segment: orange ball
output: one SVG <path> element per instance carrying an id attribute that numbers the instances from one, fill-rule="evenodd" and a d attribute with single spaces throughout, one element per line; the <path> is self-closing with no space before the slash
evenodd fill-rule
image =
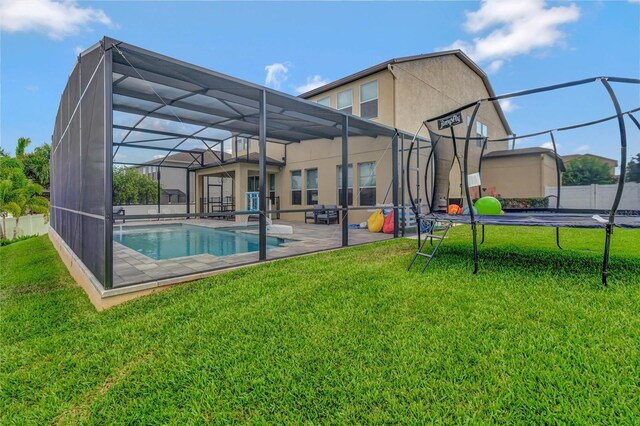
<path id="1" fill-rule="evenodd" d="M 461 211 L 460 206 L 456 204 L 450 204 L 448 207 L 448 214 L 452 215 L 456 215 L 460 213 Z"/>

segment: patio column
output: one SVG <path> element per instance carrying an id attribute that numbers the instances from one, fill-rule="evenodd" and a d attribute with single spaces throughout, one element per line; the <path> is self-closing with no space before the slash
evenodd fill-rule
<path id="1" fill-rule="evenodd" d="M 342 135 L 342 163 L 341 167 L 342 181 L 342 188 L 341 204 L 342 210 L 340 214 L 342 221 L 342 246 L 344 247 L 348 246 L 348 223 L 349 225 L 348 216 L 348 124 L 348 116 L 343 116 Z"/>
<path id="2" fill-rule="evenodd" d="M 399 220 L 398 213 L 398 134 L 396 133 L 392 139 L 392 189 L 393 211 L 394 215 L 393 222 L 393 232 L 394 238 L 397 238 L 399 234 L 398 231 Z"/>
<path id="3" fill-rule="evenodd" d="M 259 220 L 259 260 L 266 260 L 266 228 L 267 224 L 266 220 L 267 208 L 266 185 L 267 174 L 266 171 L 266 90 L 261 91 L 261 99 L 259 113 L 259 199 L 259 205 L 260 209 Z"/>

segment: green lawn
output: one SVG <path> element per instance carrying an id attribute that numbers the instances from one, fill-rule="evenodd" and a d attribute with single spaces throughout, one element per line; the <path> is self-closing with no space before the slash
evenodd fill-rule
<path id="1" fill-rule="evenodd" d="M 487 242 L 480 248 L 480 274 L 473 276 L 468 227 L 453 228 L 426 274 L 405 271 L 416 241 L 397 240 L 249 267 L 182 286 L 97 313 L 80 288 L 75 286 L 45 236 L 0 248 L 0 421 L 4 424 L 170 424 L 246 422 L 255 423 L 506 423 L 637 424 L 640 414 L 640 232 L 616 231 L 612 245 L 610 287 L 600 286 L 600 271 L 604 231 L 562 230 L 565 251 L 555 249 L 553 229 L 488 227 Z"/>

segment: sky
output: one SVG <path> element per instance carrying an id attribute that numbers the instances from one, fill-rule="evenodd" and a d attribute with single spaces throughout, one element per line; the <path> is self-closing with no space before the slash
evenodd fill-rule
<path id="1" fill-rule="evenodd" d="M 113 1 L 109 2 L 34 0 L 0 0 L 0 146 L 13 153 L 18 137 L 30 137 L 33 147 L 50 141 L 59 100 L 78 53 L 94 44 L 104 35 L 230 75 L 295 95 L 392 58 L 460 47 L 486 71 L 497 94 L 597 76 L 640 77 L 640 0 L 555 2 L 539 0 L 490 0 L 475 2 L 189 2 Z M 510 125 L 517 135 L 593 120 L 611 115 L 615 112 L 602 84 L 596 84 L 516 99 L 502 105 Z M 619 138 L 615 120 L 601 125 L 556 135 L 560 154 L 590 153 L 618 159 L 620 154 Z M 640 85 L 613 84 L 623 110 L 640 107 Z M 640 131 L 627 119 L 630 156 L 640 152 Z M 518 142 L 518 146 L 549 146 L 548 136 Z"/>

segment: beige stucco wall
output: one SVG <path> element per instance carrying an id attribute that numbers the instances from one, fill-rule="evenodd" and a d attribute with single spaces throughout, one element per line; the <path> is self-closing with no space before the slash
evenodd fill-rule
<path id="1" fill-rule="evenodd" d="M 394 127 L 394 82 L 393 75 L 387 70 L 382 71 L 322 93 L 308 99 L 314 101 L 330 96 L 330 106 L 335 109 L 337 105 L 337 93 L 352 89 L 353 91 L 353 115 L 360 116 L 360 86 L 374 80 L 378 80 L 378 117 L 370 120 Z"/>
<path id="2" fill-rule="evenodd" d="M 334 204 L 339 205 L 337 184 L 338 180 L 338 167 L 342 162 L 341 152 L 342 142 L 339 137 L 334 140 L 312 140 L 293 145 L 289 145 L 287 155 L 287 165 L 276 184 L 279 188 L 282 209 L 311 208 L 306 203 L 306 174 L 304 170 L 318 168 L 318 204 Z M 382 203 L 391 182 L 392 173 L 391 150 L 391 138 L 349 137 L 348 159 L 353 168 L 353 206 L 359 206 L 358 199 L 358 163 L 371 162 L 376 162 L 376 197 L 378 203 Z M 291 171 L 301 170 L 302 179 L 302 205 L 291 205 Z M 364 221 L 371 214 L 366 211 L 352 211 L 350 215 L 350 222 L 355 223 Z M 290 220 L 304 220 L 304 213 L 283 214 L 283 219 Z M 385 203 L 392 203 L 391 191 Z"/>
<path id="3" fill-rule="evenodd" d="M 392 65 L 391 70 L 396 77 L 395 94 L 396 127 L 409 132 L 415 132 L 423 120 L 444 113 L 480 98 L 488 97 L 489 93 L 481 77 L 455 55 L 437 57 L 401 63 Z M 493 104 L 483 103 L 475 119 L 487 125 L 489 138 L 498 138 L 505 137 L 507 133 Z M 449 178 L 449 198 L 462 198 L 460 166 L 454 161 Z M 468 165 L 470 173 L 477 171 L 480 149 L 471 141 Z M 466 133 L 466 126 L 458 124 L 455 128 L 455 134 L 459 139 L 458 146 L 461 162 L 463 151 L 463 140 Z M 508 149 L 508 142 L 489 143 L 485 152 Z M 467 109 L 462 114 L 465 125 L 473 109 Z M 422 129 L 421 136 L 428 137 L 427 129 Z M 438 130 L 434 123 L 433 130 Z"/>
<path id="4" fill-rule="evenodd" d="M 527 155 L 493 158 L 484 158 L 482 168 L 482 187 L 496 187 L 496 193 L 505 198 L 528 197 L 545 197 L 545 186 L 556 186 L 556 179 L 555 160 L 549 155 L 539 154 L 541 155 Z"/>

